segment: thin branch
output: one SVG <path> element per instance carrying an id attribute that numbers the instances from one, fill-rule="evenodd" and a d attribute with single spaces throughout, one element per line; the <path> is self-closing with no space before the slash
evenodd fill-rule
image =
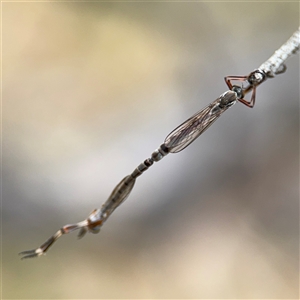
<path id="1" fill-rule="evenodd" d="M 300 26 L 297 31 L 291 36 L 289 40 L 285 43 L 265 62 L 258 68 L 266 73 L 265 74 L 269 77 L 272 77 L 285 71 L 286 67 L 284 63 L 291 55 L 295 54 L 299 51 L 300 37 Z"/>

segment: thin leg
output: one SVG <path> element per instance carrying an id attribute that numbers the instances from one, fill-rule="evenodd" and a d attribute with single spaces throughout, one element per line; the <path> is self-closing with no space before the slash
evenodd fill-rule
<path id="1" fill-rule="evenodd" d="M 224 79 L 226 83 L 230 90 L 232 90 L 232 86 L 233 87 L 230 81 L 233 80 L 240 81 L 244 82 L 242 81 L 247 81 L 248 77 L 249 76 L 226 76 Z"/>
<path id="2" fill-rule="evenodd" d="M 239 97 L 238 101 L 239 101 L 247 106 L 247 107 L 252 108 L 254 107 L 255 102 L 256 90 L 256 86 L 253 86 L 252 94 L 251 97 L 250 101 L 244 100 L 246 99 L 240 99 Z"/>

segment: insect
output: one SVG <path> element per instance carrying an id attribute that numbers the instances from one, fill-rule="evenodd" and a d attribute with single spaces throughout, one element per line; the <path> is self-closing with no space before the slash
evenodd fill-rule
<path id="1" fill-rule="evenodd" d="M 214 101 L 188 119 L 172 131 L 165 139 L 164 143 L 156 150 L 130 174 L 123 178 L 120 183 L 116 186 L 107 200 L 102 206 L 102 208 L 93 210 L 89 217 L 83 221 L 73 224 L 64 226 L 39 247 L 35 249 L 21 252 L 22 259 L 36 257 L 44 254 L 55 241 L 63 235 L 79 229 L 78 237 L 80 238 L 84 236 L 86 232 L 98 233 L 103 224 L 117 207 L 126 200 L 134 186 L 136 179 L 154 163 L 160 160 L 169 153 L 176 153 L 181 151 L 191 144 L 197 138 L 217 119 L 229 108 L 238 101 L 249 107 L 254 107 L 257 87 L 268 78 L 271 78 L 278 74 L 282 73 L 287 69 L 283 62 L 290 56 L 298 52 L 300 41 L 300 27 L 286 43 L 281 46 L 270 58 L 257 69 L 246 76 L 228 76 L 224 78 L 229 90 L 222 94 Z M 248 82 L 246 87 L 231 84 L 231 81 L 235 81 Z M 245 100 L 243 96 L 252 91 L 250 101 Z"/>
<path id="2" fill-rule="evenodd" d="M 171 132 L 165 139 L 163 144 L 151 154 L 151 157 L 142 162 L 131 174 L 122 179 L 112 192 L 110 196 L 100 209 L 93 210 L 89 217 L 83 221 L 73 224 L 65 225 L 60 229 L 44 243 L 36 249 L 24 251 L 18 254 L 23 255 L 22 259 L 36 257 L 45 253 L 55 241 L 63 235 L 79 229 L 78 237 L 80 238 L 84 236 L 86 232 L 98 233 L 101 227 L 111 214 L 129 195 L 135 183 L 137 177 L 141 175 L 145 171 L 155 162 L 157 162 L 169 153 L 176 153 L 181 151 L 189 145 L 196 139 L 217 119 L 229 108 L 235 104 L 242 92 L 241 88 L 237 87 L 232 90 L 227 91 L 221 95 L 214 101 L 188 119 Z"/>

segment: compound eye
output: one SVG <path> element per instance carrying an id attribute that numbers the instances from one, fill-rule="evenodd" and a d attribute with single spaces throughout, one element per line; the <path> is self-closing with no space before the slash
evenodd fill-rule
<path id="1" fill-rule="evenodd" d="M 258 85 L 264 81 L 266 77 L 266 75 L 262 72 L 264 71 L 257 70 L 253 71 L 253 72 L 249 74 L 248 79 L 249 84 L 254 86 Z"/>
<path id="2" fill-rule="evenodd" d="M 98 227 L 90 228 L 89 227 L 89 231 L 94 234 L 96 234 L 100 232 L 100 226 L 96 226 Z"/>

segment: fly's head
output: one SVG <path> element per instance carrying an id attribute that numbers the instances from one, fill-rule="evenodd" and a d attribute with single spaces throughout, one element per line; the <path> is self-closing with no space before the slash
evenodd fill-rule
<path id="1" fill-rule="evenodd" d="M 257 86 L 262 83 L 262 82 L 266 80 L 267 76 L 266 75 L 262 70 L 258 69 L 255 70 L 249 74 L 247 79 L 248 83 L 252 86 Z"/>
<path id="2" fill-rule="evenodd" d="M 101 216 L 101 210 L 99 209 L 94 209 L 87 219 L 87 225 L 81 228 L 78 235 L 78 238 L 82 238 L 87 232 L 95 233 L 93 234 L 99 233 L 101 227 L 103 223 L 103 220 Z"/>

